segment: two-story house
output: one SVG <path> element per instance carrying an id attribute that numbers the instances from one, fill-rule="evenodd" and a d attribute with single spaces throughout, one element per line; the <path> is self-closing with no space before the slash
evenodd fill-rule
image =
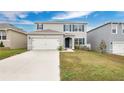
<path id="1" fill-rule="evenodd" d="M 75 44 L 76 45 L 81 45 L 79 46 L 83 45 L 82 46 L 87 44 L 87 23 L 77 22 L 39 22 L 35 23 L 37 27 L 37 30 L 32 32 L 28 33 L 28 38 L 27 36 L 28 42 L 28 50 L 32 50 L 45 49 L 59 49 L 57 48 L 61 46 L 65 49 L 74 49 Z"/>
<path id="2" fill-rule="evenodd" d="M 91 45 L 91 49 L 94 50 L 98 50 L 100 44 L 103 39 L 104 41 L 105 42 L 107 47 L 106 50 L 108 53 L 119 54 L 124 54 L 124 23 L 118 22 L 110 22 L 105 24 L 104 24 L 89 31 L 88 32 L 88 43 L 92 44 Z"/>
<path id="3" fill-rule="evenodd" d="M 26 48 L 27 46 L 27 33 L 21 29 L 20 29 L 13 25 L 8 23 L 0 23 L 0 43 L 3 42 L 4 47 L 6 47 L 11 49 L 22 48 Z"/>

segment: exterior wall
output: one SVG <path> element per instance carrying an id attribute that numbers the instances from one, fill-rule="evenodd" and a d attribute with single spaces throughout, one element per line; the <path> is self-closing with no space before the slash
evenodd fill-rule
<path id="1" fill-rule="evenodd" d="M 10 30 L 9 30 L 7 34 L 8 34 L 9 39 L 10 43 L 10 47 L 11 49 L 22 48 L 26 48 L 27 46 L 26 42 L 27 44 L 27 36 L 28 35 L 24 34 Z"/>
<path id="2" fill-rule="evenodd" d="M 64 32 L 63 25 L 65 24 L 43 24 L 43 30 L 49 29 L 62 32 L 70 34 L 75 36 L 73 37 L 76 38 L 85 38 L 85 44 L 87 44 L 87 31 L 86 33 L 87 29 L 87 24 L 84 24 L 84 32 L 68 32 L 70 31 Z"/>
<path id="3" fill-rule="evenodd" d="M 64 41 L 63 43 L 64 38 L 63 40 L 63 35 L 28 35 L 27 38 L 28 43 L 27 44 L 28 48 L 27 46 L 28 50 L 31 50 L 32 48 L 32 39 L 35 38 L 49 39 L 59 39 L 60 41 L 60 46 L 63 46 Z"/>
<path id="4" fill-rule="evenodd" d="M 124 33 L 122 33 L 122 24 L 118 24 L 119 23 L 115 24 L 108 24 L 104 26 L 94 30 L 90 32 L 88 32 L 88 43 L 91 43 L 91 49 L 96 50 L 97 49 L 99 45 L 101 40 L 104 40 L 106 42 L 107 48 L 107 52 L 112 53 L 112 50 L 113 42 L 124 41 Z M 117 34 L 112 34 L 112 25 L 114 25 L 114 29 L 117 24 L 117 26 Z"/>
<path id="5" fill-rule="evenodd" d="M 124 41 L 124 33 L 122 33 L 122 24 L 116 24 L 117 26 L 117 34 L 112 34 L 110 35 L 111 41 L 111 42 L 116 41 Z"/>
<path id="6" fill-rule="evenodd" d="M 90 32 L 88 32 L 87 37 L 88 35 L 87 39 L 88 37 L 88 44 L 89 42 L 91 44 L 91 48 L 92 50 L 96 50 L 97 51 L 99 47 L 99 45 L 101 42 L 101 40 L 104 40 L 107 46 L 107 52 L 111 52 L 111 41 L 110 43 L 111 39 L 111 36 L 110 38 L 111 34 L 111 24 L 108 24 L 106 25 L 93 30 Z"/>
<path id="7" fill-rule="evenodd" d="M 60 41 L 61 39 L 62 45 L 64 48 L 65 46 L 65 38 L 68 37 L 72 38 L 72 49 L 74 49 L 74 39 L 77 38 L 85 38 L 85 45 L 87 45 L 87 24 L 83 24 L 82 22 L 82 25 L 84 25 L 84 32 L 78 32 L 80 31 L 72 32 L 66 31 L 64 32 L 64 23 L 59 24 L 61 23 L 57 24 L 53 24 L 49 23 L 51 24 L 47 23 L 48 24 L 43 23 L 43 30 L 47 30 L 48 29 L 62 32 L 64 33 L 64 37 L 62 34 L 62 37 L 59 37 Z M 30 51 L 31 47 L 31 40 L 28 39 L 28 44 L 28 48 Z M 31 37 L 35 36 L 39 36 L 41 38 L 43 38 L 41 37 L 45 35 L 29 35 L 28 35 L 28 37 L 29 39 L 29 36 Z M 77 25 L 78 25 L 78 23 L 74 23 Z M 51 35 L 54 36 L 56 35 Z M 70 22 L 69 24 L 71 24 Z"/>
<path id="8" fill-rule="evenodd" d="M 0 43 L 2 41 L 5 47 L 10 47 L 11 46 L 10 43 L 10 37 L 8 33 L 9 33 L 9 32 L 5 30 L 7 37 L 6 35 L 6 40 L 0 40 Z"/>
<path id="9" fill-rule="evenodd" d="M 73 37 L 75 38 L 85 38 L 85 44 L 87 44 L 87 26 L 88 25 L 84 24 L 84 32 L 64 32 L 75 36 Z"/>
<path id="10" fill-rule="evenodd" d="M 63 24 L 43 24 L 43 30 L 49 29 L 62 32 L 64 31 L 63 28 Z"/>

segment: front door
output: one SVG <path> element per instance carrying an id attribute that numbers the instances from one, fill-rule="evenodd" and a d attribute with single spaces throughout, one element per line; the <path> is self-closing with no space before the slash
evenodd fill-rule
<path id="1" fill-rule="evenodd" d="M 71 48 L 71 38 L 65 38 L 65 48 Z"/>

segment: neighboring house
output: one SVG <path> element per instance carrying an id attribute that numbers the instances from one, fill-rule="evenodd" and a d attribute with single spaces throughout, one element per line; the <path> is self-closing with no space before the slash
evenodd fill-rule
<path id="1" fill-rule="evenodd" d="M 28 50 L 45 49 L 59 49 L 57 48 L 61 46 L 65 49 L 74 49 L 74 46 L 77 45 L 84 46 L 82 45 L 87 45 L 87 23 L 75 22 L 38 22 L 36 23 L 37 27 L 37 31 L 32 32 L 28 33 Z"/>
<path id="2" fill-rule="evenodd" d="M 25 32 L 21 29 L 15 27 L 14 25 L 5 23 L 0 23 L 0 42 L 3 42 L 4 46 L 10 48 L 11 49 L 22 48 L 26 48 L 27 46 L 27 36 L 26 32 Z"/>
<path id="3" fill-rule="evenodd" d="M 100 44 L 102 40 L 104 40 L 107 46 L 106 50 L 108 53 L 119 54 L 124 54 L 124 23 L 112 22 L 108 22 L 110 23 L 107 23 L 91 30 L 89 31 L 88 32 L 88 43 L 92 44 L 91 45 L 91 49 L 94 50 L 98 50 L 99 46 L 99 44 Z"/>

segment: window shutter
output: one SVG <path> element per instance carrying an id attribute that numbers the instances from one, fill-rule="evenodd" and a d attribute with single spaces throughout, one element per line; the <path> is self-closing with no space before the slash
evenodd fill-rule
<path id="1" fill-rule="evenodd" d="M 84 25 L 82 25 L 82 32 L 84 32 Z"/>
<path id="2" fill-rule="evenodd" d="M 65 24 L 63 27 L 63 28 L 65 32 Z"/>
<path id="3" fill-rule="evenodd" d="M 83 38 L 83 44 L 85 44 L 85 38 Z"/>
<path id="4" fill-rule="evenodd" d="M 71 24 L 70 26 L 70 33 L 71 31 Z"/>

